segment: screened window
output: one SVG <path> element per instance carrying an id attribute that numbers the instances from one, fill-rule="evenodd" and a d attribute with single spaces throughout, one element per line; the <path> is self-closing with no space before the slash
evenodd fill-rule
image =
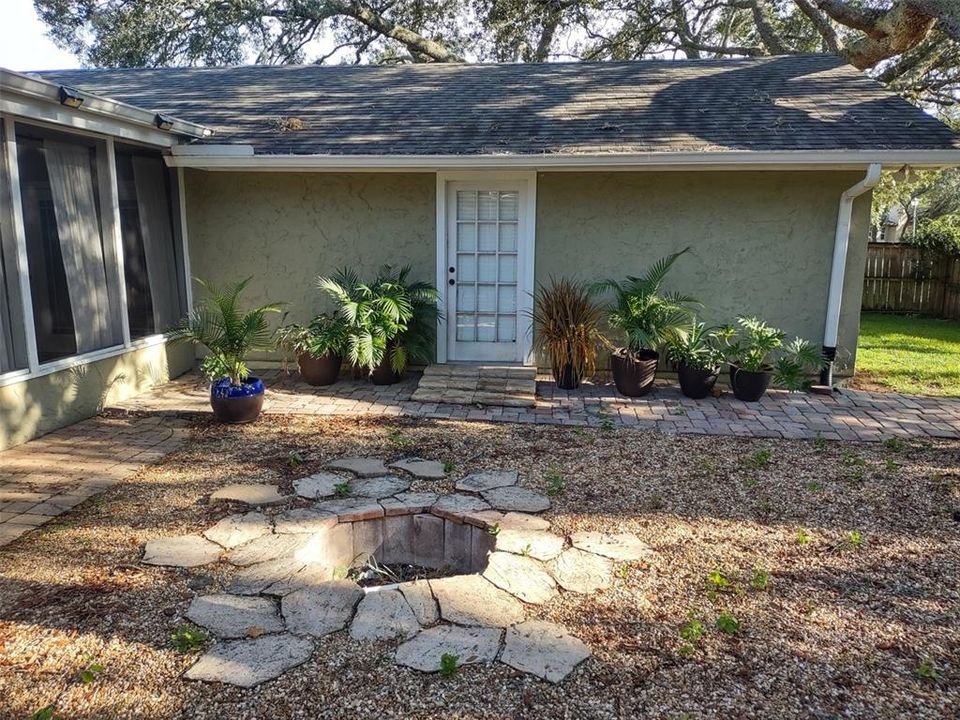
<path id="1" fill-rule="evenodd" d="M 116 151 L 118 194 L 123 244 L 127 307 L 131 335 L 134 339 L 166 331 L 180 319 L 185 311 L 183 280 L 178 270 L 181 265 L 180 248 L 175 231 L 172 196 L 171 177 L 159 153 L 118 145 Z"/>
<path id="2" fill-rule="evenodd" d="M 25 233 L 38 355 L 41 363 L 122 344 L 120 289 L 113 243 L 105 241 L 100 206 L 101 194 L 100 183 L 106 179 L 105 148 L 101 141 L 18 124 L 16 138 Z"/>
<path id="3" fill-rule="evenodd" d="M 5 138 L 3 124 L 0 122 L 0 374 L 28 368 L 25 331 L 17 262 L 17 251 L 12 222 L 12 202 L 10 174 L 6 162 Z"/>

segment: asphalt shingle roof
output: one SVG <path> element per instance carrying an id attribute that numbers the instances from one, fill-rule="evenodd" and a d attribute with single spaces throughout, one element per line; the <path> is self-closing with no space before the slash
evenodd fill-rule
<path id="1" fill-rule="evenodd" d="M 832 55 L 806 55 L 742 60 L 698 61 L 652 61 L 518 65 L 298 66 L 256 66 L 225 68 L 97 69 L 41 72 L 43 78 L 213 127 L 217 134 L 204 142 L 251 144 L 257 154 L 387 155 L 565 154 L 700 151 L 863 150 L 960 149 L 960 135 Z"/>

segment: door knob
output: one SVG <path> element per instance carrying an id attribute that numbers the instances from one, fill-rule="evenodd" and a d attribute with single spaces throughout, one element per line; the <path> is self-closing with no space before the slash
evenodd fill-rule
<path id="1" fill-rule="evenodd" d="M 448 282 L 451 286 L 455 285 L 456 282 L 455 279 L 451 278 Z"/>

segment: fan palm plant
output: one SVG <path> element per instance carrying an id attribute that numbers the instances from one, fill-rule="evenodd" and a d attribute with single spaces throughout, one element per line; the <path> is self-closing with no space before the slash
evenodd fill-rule
<path id="1" fill-rule="evenodd" d="M 201 363 L 200 369 L 211 382 L 228 378 L 231 386 L 241 386 L 251 374 L 247 365 L 247 357 L 252 351 L 273 349 L 272 335 L 266 317 L 268 313 L 280 312 L 283 303 L 269 303 L 247 311 L 241 309 L 240 296 L 253 278 L 248 278 L 241 282 L 221 288 L 199 279 L 195 280 L 206 292 L 208 297 L 196 305 L 192 312 L 170 331 L 170 338 L 173 343 L 183 343 L 190 342 L 204 346 L 209 353 Z"/>
<path id="2" fill-rule="evenodd" d="M 605 310 L 594 301 L 589 288 L 583 284 L 564 278 L 556 279 L 551 277 L 548 285 L 540 284 L 534 294 L 534 308 L 530 314 L 536 329 L 535 341 L 536 349 L 550 358 L 553 374 L 558 386 L 564 389 L 573 389 L 579 386 L 581 377 L 594 373 L 600 348 L 606 341 L 600 329 L 600 325 Z"/>

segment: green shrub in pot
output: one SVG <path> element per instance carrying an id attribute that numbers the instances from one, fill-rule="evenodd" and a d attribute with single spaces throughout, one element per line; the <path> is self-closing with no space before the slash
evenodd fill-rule
<path id="1" fill-rule="evenodd" d="M 594 285 L 595 292 L 612 292 L 613 299 L 608 311 L 608 322 L 611 328 L 621 331 L 626 341 L 625 346 L 615 349 L 611 356 L 611 368 L 618 391 L 627 396 L 644 396 L 653 386 L 661 347 L 673 339 L 684 335 L 699 303 L 691 297 L 677 293 L 667 293 L 662 290 L 664 279 L 676 261 L 691 248 L 685 249 L 661 259 L 640 276 L 629 276 L 625 281 L 607 280 Z"/>
<path id="2" fill-rule="evenodd" d="M 285 351 L 296 355 L 299 369 L 304 381 L 311 385 L 320 386 L 330 385 L 338 379 L 343 356 L 348 337 L 348 326 L 342 317 L 322 314 L 315 317 L 308 325 L 294 324 L 285 325 L 278 330 L 275 336 L 278 347 Z"/>
<path id="3" fill-rule="evenodd" d="M 696 399 L 703 399 L 712 392 L 725 358 L 723 347 L 724 328 L 710 327 L 693 317 L 685 333 L 677 333 L 668 342 L 668 356 L 677 366 L 679 384 L 684 395 Z"/>
<path id="4" fill-rule="evenodd" d="M 810 374 L 822 368 L 824 361 L 821 351 L 815 344 L 798 337 L 784 345 L 785 333 L 756 317 L 738 317 L 739 329 L 729 328 L 723 333 L 728 347 L 725 352 L 730 368 L 731 388 L 737 398 L 746 401 L 757 401 L 762 397 L 771 382 L 792 391 L 801 390 Z"/>

